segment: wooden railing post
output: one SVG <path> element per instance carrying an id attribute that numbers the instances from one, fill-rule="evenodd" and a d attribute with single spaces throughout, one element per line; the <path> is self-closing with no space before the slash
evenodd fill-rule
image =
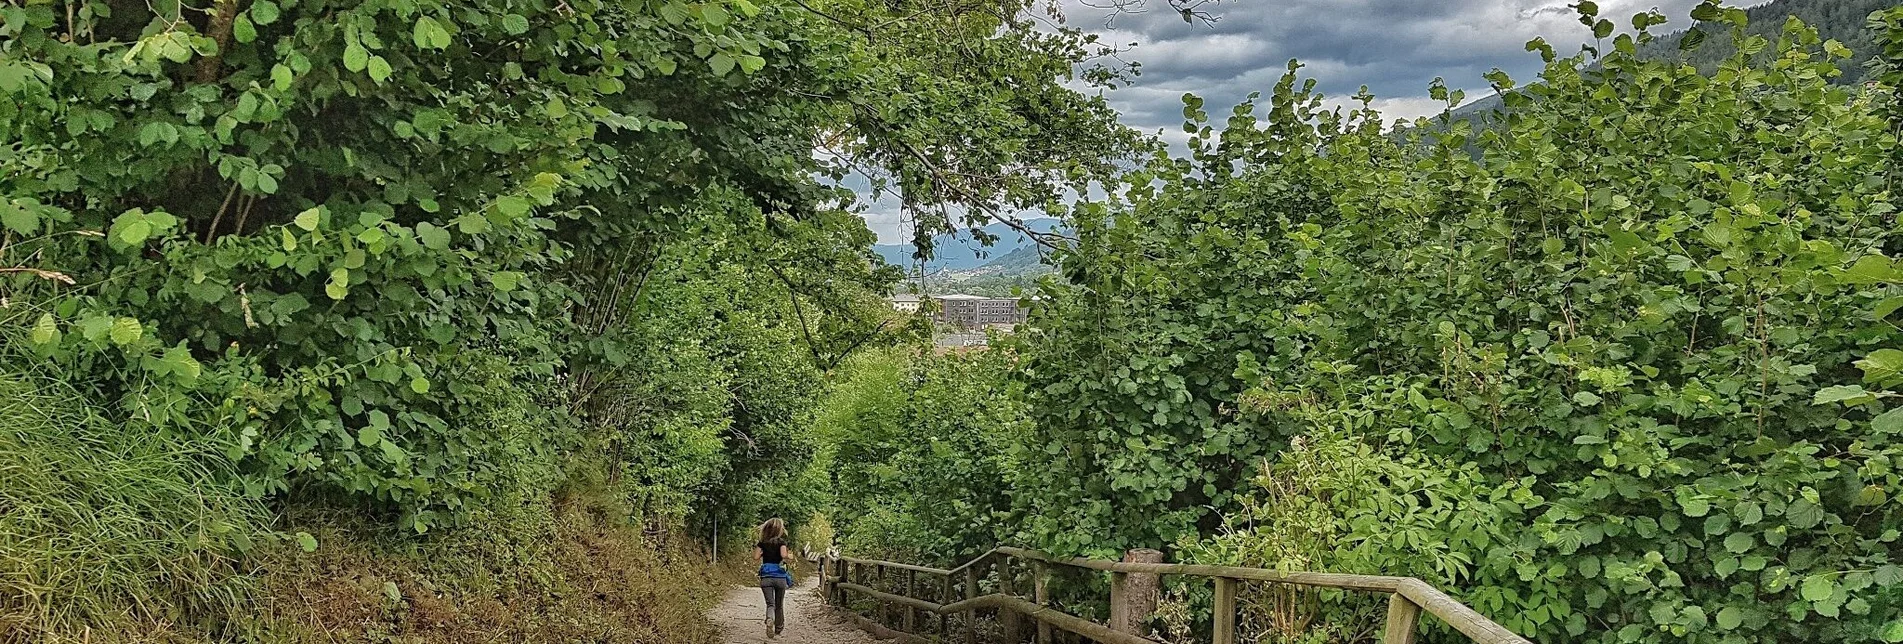
<path id="1" fill-rule="evenodd" d="M 1236 628 L 1237 616 L 1237 580 L 1218 576 L 1214 581 L 1214 596 L 1212 644 L 1236 644 L 1237 640 Z"/>
<path id="2" fill-rule="evenodd" d="M 1390 600 L 1382 644 L 1414 644 L 1416 636 L 1419 617 L 1422 611 L 1422 607 L 1397 592 L 1390 595 Z"/>
<path id="3" fill-rule="evenodd" d="M 1113 572 L 1111 580 L 1111 603 L 1110 628 L 1118 632 L 1142 636 L 1148 635 L 1148 623 L 1157 606 L 1160 576 L 1152 573 L 1127 573 Z M 1163 553 L 1150 549 L 1134 549 L 1127 551 L 1123 559 L 1124 563 L 1163 563 Z"/>
<path id="4" fill-rule="evenodd" d="M 829 605 L 833 603 L 833 587 L 830 578 L 831 572 L 828 559 L 822 555 L 818 561 L 818 574 L 819 586 L 822 593 L 822 597 L 824 602 Z"/>
<path id="5" fill-rule="evenodd" d="M 889 604 L 882 598 L 876 599 L 878 606 L 878 620 L 880 625 L 889 627 L 891 622 L 889 614 Z M 882 591 L 889 589 L 886 583 L 886 567 L 882 564 L 874 564 L 876 580 L 874 587 Z"/>
<path id="6" fill-rule="evenodd" d="M 1041 608 L 1047 608 L 1049 603 L 1048 582 L 1048 566 L 1043 562 L 1033 562 L 1034 602 Z M 1036 640 L 1037 644 L 1053 644 L 1052 630 L 1051 626 L 1047 621 L 1041 619 L 1037 620 L 1037 629 Z"/>
<path id="7" fill-rule="evenodd" d="M 1008 644 L 1018 644 L 1022 639 L 1020 629 L 1020 615 L 1014 610 L 1002 609 L 1000 611 L 1004 640 Z M 1015 598 L 1014 581 L 1014 571 L 1011 557 L 1000 555 L 998 559 L 999 593 Z"/>
<path id="8" fill-rule="evenodd" d="M 975 564 L 966 568 L 965 575 L 965 599 L 974 599 L 978 597 L 979 589 L 979 575 L 982 564 Z M 965 612 L 966 628 L 966 644 L 975 644 L 977 640 L 976 627 L 976 619 L 977 611 L 973 609 Z"/>
<path id="9" fill-rule="evenodd" d="M 954 580 L 951 574 L 943 574 L 941 578 L 940 605 L 956 602 L 954 591 Z M 942 612 L 939 616 L 939 626 L 941 641 L 950 642 L 952 631 L 950 619 L 952 615 Z"/>
<path id="10" fill-rule="evenodd" d="M 916 634 L 917 629 L 916 625 L 917 609 L 909 604 L 905 608 L 904 625 L 906 633 Z M 916 571 L 905 570 L 905 590 L 901 594 L 907 597 L 914 597 L 916 590 Z"/>

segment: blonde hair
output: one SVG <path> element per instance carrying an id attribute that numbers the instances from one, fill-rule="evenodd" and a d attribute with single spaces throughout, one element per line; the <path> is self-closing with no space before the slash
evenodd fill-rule
<path id="1" fill-rule="evenodd" d="M 784 541 L 787 533 L 783 520 L 779 518 L 771 518 L 760 526 L 759 530 L 760 542 Z"/>

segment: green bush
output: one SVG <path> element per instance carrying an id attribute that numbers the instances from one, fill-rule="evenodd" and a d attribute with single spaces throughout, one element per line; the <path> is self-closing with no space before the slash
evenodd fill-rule
<path id="1" fill-rule="evenodd" d="M 1022 471 L 1016 464 L 1028 427 L 1006 374 L 1013 357 L 1003 352 L 934 356 L 895 351 L 865 356 L 850 365 L 821 407 L 818 430 L 827 442 L 837 495 L 834 515 L 843 548 L 852 553 L 888 555 L 914 561 L 958 564 L 1015 536 L 1016 526 L 1008 491 L 1015 477 L 1036 475 Z"/>
<path id="2" fill-rule="evenodd" d="M 1743 36 L 1739 55 L 1712 73 L 1635 56 L 1650 35 L 1619 35 L 1584 2 L 1584 21 L 1608 37 L 1594 50 L 1566 58 L 1538 39 L 1527 46 L 1549 62 L 1539 82 L 1519 89 L 1503 73 L 1490 74 L 1511 114 L 1500 127 L 1476 134 L 1467 123 L 1425 118 L 1396 132 L 1361 97 L 1332 110 L 1294 70 L 1261 99 L 1236 106 L 1219 132 L 1195 96 L 1184 100 L 1190 154 L 1148 163 L 1116 202 L 1079 207 L 1080 242 L 1023 335 L 1023 375 L 1036 429 L 1024 468 L 1041 473 L 1016 492 L 1044 548 L 1100 555 L 1218 534 L 1228 517 L 1243 514 L 1257 464 L 1276 461 L 1296 437 L 1339 428 L 1378 459 L 1448 473 L 1450 521 L 1367 529 L 1383 538 L 1344 549 L 1333 561 L 1432 573 L 1477 610 L 1536 640 L 1620 642 L 1845 642 L 1903 638 L 1903 511 L 1899 412 L 1890 397 L 1899 369 L 1897 193 L 1899 129 L 1885 110 L 1897 88 L 1829 84 L 1850 51 L 1792 23 L 1774 40 Z M 1705 3 L 1695 17 L 1742 30 L 1743 12 Z M 1514 490 L 1488 526 L 1450 520 L 1501 502 L 1497 490 Z M 1436 84 L 1432 92 L 1452 105 L 1462 98 Z M 1354 504 L 1339 511 L 1389 517 Z M 1641 32 L 1663 16 L 1635 17 Z"/>

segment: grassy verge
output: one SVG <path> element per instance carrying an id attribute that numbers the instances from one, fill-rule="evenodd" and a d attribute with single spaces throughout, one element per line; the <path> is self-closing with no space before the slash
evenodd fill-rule
<path id="1" fill-rule="evenodd" d="M 387 537 L 347 516 L 329 514 L 295 517 L 304 530 L 316 535 L 319 545 L 313 553 L 281 551 L 266 558 L 259 603 L 266 617 L 243 626 L 247 639 L 288 642 L 604 642 L 696 644 L 715 641 L 715 633 L 703 616 L 725 589 L 701 555 L 680 544 L 658 544 L 614 516 L 571 498 L 556 502 L 544 518 L 496 517 L 491 525 L 471 527 L 424 541 L 403 537 Z"/>
<path id="2" fill-rule="evenodd" d="M 104 422 L 60 383 L 19 376 L 0 376 L 0 642 L 82 640 L 92 642 L 168 640 L 200 618 L 241 610 L 251 585 L 239 568 L 240 553 L 251 548 L 268 514 L 260 504 L 246 499 L 214 471 L 222 457 L 169 436 L 135 432 Z"/>
<path id="3" fill-rule="evenodd" d="M 387 518 L 300 501 L 275 513 L 226 482 L 236 480 L 216 448 L 110 424 L 61 383 L 0 375 L 0 644 L 51 642 L 119 643 L 494 642 L 712 643 L 716 635 L 704 615 L 728 585 L 694 546 L 641 532 L 615 491 L 597 487 L 548 493 L 528 491 L 489 503 L 467 526 L 420 535 L 394 532 Z M 315 549 L 272 535 L 301 533 L 315 536 Z"/>

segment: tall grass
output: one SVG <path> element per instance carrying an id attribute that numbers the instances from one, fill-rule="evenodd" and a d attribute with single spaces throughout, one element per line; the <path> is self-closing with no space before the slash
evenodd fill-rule
<path id="1" fill-rule="evenodd" d="M 268 515 L 260 504 L 244 497 L 217 452 L 106 422 L 62 382 L 0 374 L 0 642 L 114 638 L 102 634 L 138 634 L 139 639 L 166 639 L 173 626 L 222 617 L 242 604 L 247 586 L 234 572 L 234 557 L 247 549 Z"/>

